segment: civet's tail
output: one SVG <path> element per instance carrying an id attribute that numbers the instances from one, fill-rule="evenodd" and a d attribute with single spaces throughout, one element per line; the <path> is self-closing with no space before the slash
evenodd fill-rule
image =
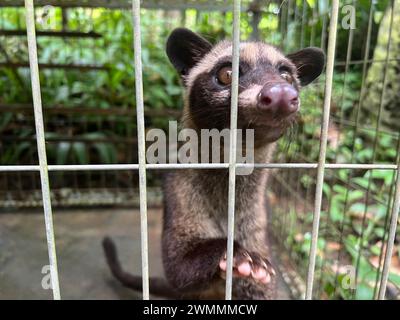
<path id="1" fill-rule="evenodd" d="M 132 289 L 138 291 L 142 291 L 142 277 L 133 275 L 128 273 L 123 270 L 121 266 L 118 258 L 116 246 L 111 238 L 105 237 L 102 243 L 106 259 L 110 269 L 115 278 L 117 278 L 124 286 Z M 177 299 L 182 298 L 168 283 L 165 279 L 150 277 L 149 280 L 149 289 L 150 293 L 159 296 Z"/>

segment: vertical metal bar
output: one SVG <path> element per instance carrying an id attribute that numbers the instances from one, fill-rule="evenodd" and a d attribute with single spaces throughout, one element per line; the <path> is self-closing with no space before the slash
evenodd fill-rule
<path id="1" fill-rule="evenodd" d="M 285 188 L 285 204 L 284 213 L 279 215 L 280 219 L 281 230 L 280 235 L 281 239 L 288 239 L 289 234 L 288 219 L 290 223 L 291 201 L 291 195 L 288 189 Z M 287 14 L 286 27 L 287 37 L 292 31 L 295 39 L 296 32 L 296 16 L 297 6 L 295 0 L 288 0 L 287 5 Z M 293 176 L 296 173 L 291 170 L 286 170 L 281 174 L 286 176 L 286 179 L 292 186 Z M 286 37 L 286 43 L 285 50 L 290 52 L 293 48 L 293 43 L 290 45 L 288 40 L 290 39 Z M 290 153 L 290 142 L 286 147 L 289 155 Z M 284 243 L 284 248 L 286 248 L 286 243 Z M 291 32 L 291 25 L 293 29 Z M 288 160 L 292 162 L 292 159 Z"/>
<path id="2" fill-rule="evenodd" d="M 283 194 L 280 195 L 279 199 L 284 199 L 285 204 L 281 204 L 280 207 L 282 211 L 279 215 L 280 230 L 280 234 L 279 238 L 282 239 L 286 239 L 285 230 L 285 221 L 286 215 L 289 209 L 288 205 L 289 199 L 289 192 L 287 188 L 285 188 Z M 284 181 L 286 181 L 290 183 L 289 179 L 290 173 L 291 170 L 285 170 L 280 174 L 284 177 Z"/>
<path id="3" fill-rule="evenodd" d="M 252 14 L 252 18 L 250 23 L 252 27 L 252 32 L 250 36 L 252 41 L 259 41 L 260 39 L 259 24 L 262 18 L 262 13 L 260 7 L 261 5 L 260 0 L 254 0 L 249 6 L 249 10 Z"/>
<path id="4" fill-rule="evenodd" d="M 353 45 L 354 34 L 354 30 L 355 29 L 351 28 L 349 30 L 347 48 L 346 58 L 345 65 L 345 70 L 343 80 L 343 86 L 341 98 L 341 111 L 340 118 L 339 131 L 338 135 L 339 135 L 343 128 L 343 123 L 345 119 L 345 113 L 344 111 L 345 109 L 343 105 L 345 100 L 345 93 L 347 86 L 347 77 L 349 70 L 352 53 Z M 357 1 L 353 0 L 352 5 L 355 9 L 356 7 L 356 2 Z M 335 163 L 337 163 L 337 152 L 336 151 L 335 156 Z"/>
<path id="5" fill-rule="evenodd" d="M 301 31 L 300 44 L 300 48 L 302 48 L 304 47 L 305 39 L 305 34 L 306 32 L 305 27 L 307 16 L 307 1 L 305 0 L 303 0 L 302 9 L 302 20 Z"/>
<path id="6" fill-rule="evenodd" d="M 374 0 L 370 0 L 370 6 L 368 22 L 366 44 L 363 60 L 363 67 L 362 72 L 361 87 L 358 100 L 358 104 L 356 108 L 355 115 L 355 121 L 356 121 L 353 135 L 352 140 L 352 148 L 350 164 L 354 162 L 355 152 L 355 140 L 356 140 L 359 128 L 361 103 L 362 97 L 364 93 L 365 87 L 365 82 L 367 73 L 368 65 L 367 61 L 368 61 L 370 49 L 372 29 L 372 25 L 374 13 Z M 349 191 L 349 187 L 347 187 L 345 197 L 343 208 L 343 217 L 340 223 L 340 237 L 339 242 L 342 246 L 343 242 L 343 234 L 345 226 L 345 216 L 347 209 L 348 205 Z M 339 274 L 338 269 L 335 276 L 335 292 L 336 294 L 338 283 L 338 278 Z M 342 253 L 340 249 L 338 253 L 337 261 L 340 261 Z M 343 122 L 343 118 L 341 118 L 341 122 Z"/>
<path id="7" fill-rule="evenodd" d="M 347 84 L 347 75 L 349 70 L 352 52 L 353 44 L 354 33 L 354 29 L 350 28 L 348 36 L 347 49 L 345 65 L 345 70 L 343 80 L 343 86 L 340 105 L 341 107 L 341 113 L 338 133 L 337 137 L 338 139 L 342 131 L 344 119 L 344 110 L 343 103 L 344 105 L 345 92 Z M 325 267 L 326 259 L 324 259 L 321 264 L 320 269 L 320 276 L 319 280 L 318 293 L 316 296 L 319 297 L 323 278 L 322 275 Z M 331 211 L 332 203 L 332 199 L 333 195 L 331 195 L 328 200 L 327 209 L 328 207 L 328 213 L 326 219 L 326 224 L 331 223 L 330 215 Z M 343 230 L 342 226 L 344 225 L 345 212 L 344 212 L 342 221 L 340 229 L 340 244 L 342 241 Z M 334 163 L 337 163 L 337 160 L 339 152 L 338 146 L 335 151 L 334 159 Z M 355 8 L 356 4 L 355 0 L 353 0 L 352 4 Z M 335 183 L 338 181 L 337 176 L 334 176 Z M 337 280 L 338 271 L 336 271 L 336 278 Z M 324 250 L 324 256 L 327 249 L 326 250 L 326 246 Z M 339 249 L 339 257 L 341 251 Z M 349 188 L 348 184 L 346 188 Z M 336 289 L 336 283 L 335 285 L 335 291 Z M 312 42 L 310 45 L 313 46 Z"/>
<path id="8" fill-rule="evenodd" d="M 229 172 L 228 210 L 228 223 L 227 246 L 227 263 L 226 286 L 225 297 L 228 301 L 232 299 L 233 250 L 234 240 L 234 225 L 235 203 L 236 162 L 236 154 L 237 132 L 238 96 L 239 74 L 240 37 L 240 14 L 241 0 L 234 0 L 233 7 L 233 34 L 232 57 L 232 74 L 231 97 L 230 139 Z"/>
<path id="9" fill-rule="evenodd" d="M 287 35 L 288 31 L 287 26 L 287 15 L 288 9 L 286 5 L 285 6 L 283 1 L 279 9 L 280 13 L 280 21 L 279 19 L 280 24 L 281 42 L 281 48 L 283 49 L 287 48 Z"/>
<path id="10" fill-rule="evenodd" d="M 38 65 L 35 28 L 35 24 L 33 0 L 25 0 L 27 36 L 31 77 L 32 91 L 37 144 L 39 161 L 42 194 L 45 220 L 47 244 L 49 257 L 51 281 L 54 299 L 59 300 L 60 296 L 57 262 L 52 213 L 48 172 L 43 118 Z"/>
<path id="11" fill-rule="evenodd" d="M 387 247 L 385 257 L 383 268 L 381 281 L 379 291 L 378 299 L 383 300 L 385 296 L 391 261 L 396 232 L 396 229 L 399 215 L 400 205 L 400 161 L 397 168 L 396 189 L 395 196 L 390 226 L 389 235 L 387 243 Z"/>
<path id="12" fill-rule="evenodd" d="M 187 16 L 186 9 L 181 9 L 180 14 L 181 18 L 180 19 L 180 25 L 181 27 L 185 27 L 186 25 Z"/>
<path id="13" fill-rule="evenodd" d="M 140 16 L 140 0 L 132 0 L 133 27 L 134 35 L 135 76 L 136 100 L 137 128 L 138 128 L 138 143 L 139 177 L 139 186 L 141 229 L 141 248 L 142 270 L 143 292 L 143 299 L 148 301 L 149 297 L 148 245 L 147 222 L 146 168 L 145 149 L 145 135 L 144 112 L 143 92 L 142 73 L 141 50 L 141 39 Z"/>
<path id="14" fill-rule="evenodd" d="M 394 171 L 392 177 L 392 183 L 390 187 L 389 194 L 388 204 L 385 216 L 384 227 L 384 231 L 381 242 L 382 242 L 381 248 L 379 256 L 379 263 L 377 268 L 376 273 L 374 288 L 373 299 L 380 299 L 380 294 L 382 290 L 382 282 L 384 281 L 382 277 L 382 273 L 384 264 L 387 254 L 387 250 L 384 244 L 388 241 L 387 237 L 391 230 L 386 230 L 391 228 L 391 225 L 389 226 L 389 223 L 390 218 L 393 217 L 393 212 L 395 204 L 395 194 L 397 190 L 396 179 L 396 173 L 399 171 Z M 397 149 L 399 153 L 399 148 L 400 144 L 398 143 Z M 400 164 L 399 160 L 396 162 Z M 385 295 L 383 292 L 383 299 Z M 389 262 L 389 268 L 390 266 L 390 260 Z M 385 291 L 386 289 L 386 283 L 385 285 Z"/>
<path id="15" fill-rule="evenodd" d="M 380 285 L 379 290 L 378 299 L 382 301 L 385 297 L 387 283 L 389 276 L 389 270 L 393 252 L 393 248 L 394 242 L 396 236 L 396 232 L 397 222 L 399 218 L 400 204 L 400 160 L 397 167 L 396 191 L 393 205 L 392 216 L 390 223 L 389 235 L 387 243 L 387 247 L 385 255 L 385 260 L 383 264 L 382 276 Z M 382 248 L 383 251 L 383 245 Z"/>
<path id="16" fill-rule="evenodd" d="M 325 166 L 326 158 L 327 140 L 329 124 L 329 118 L 331 102 L 332 87 L 334 67 L 335 50 L 336 42 L 338 20 L 339 0 L 333 0 L 332 3 L 331 16 L 328 45 L 326 74 L 325 91 L 321 136 L 319 158 L 318 164 L 317 179 L 314 210 L 312 234 L 312 238 L 310 250 L 310 257 L 307 280 L 306 294 L 305 298 L 309 300 L 312 298 L 312 294 L 315 266 L 320 216 Z"/>
<path id="17" fill-rule="evenodd" d="M 316 33 L 316 25 L 318 21 L 317 14 L 318 7 L 318 2 L 319 1 L 315 2 L 312 12 L 312 20 L 311 18 L 312 23 L 310 39 L 310 46 L 314 46 Z"/>
<path id="18" fill-rule="evenodd" d="M 91 57 L 90 60 L 93 61 L 98 61 L 97 56 L 96 58 L 97 39 L 93 39 L 90 43 L 91 50 L 90 48 Z M 68 25 L 67 10 L 66 8 L 61 8 L 62 18 L 62 27 L 63 29 L 67 29 Z M 93 178 L 92 173 L 88 171 L 85 176 L 86 182 L 86 186 L 84 186 L 90 190 L 92 190 L 92 182 Z M 95 31 L 94 20 L 94 8 L 91 8 L 89 13 L 90 17 L 90 31 L 93 32 Z M 85 117 L 83 120 L 83 125 L 84 131 L 86 134 L 89 130 L 88 123 L 89 119 Z M 85 154 L 87 158 L 89 163 L 91 162 L 89 148 L 85 148 Z"/>
<path id="19" fill-rule="evenodd" d="M 382 245 L 379 256 L 379 262 L 378 267 L 376 271 L 376 281 L 375 279 L 373 298 L 375 299 L 379 299 L 379 292 L 381 289 L 381 285 L 378 286 L 378 282 L 380 284 L 382 280 L 382 275 L 381 273 L 383 260 L 385 259 L 384 245 L 383 244 L 387 241 L 386 237 L 389 231 L 387 230 L 390 217 L 394 204 L 391 207 L 392 200 L 395 196 L 396 188 L 396 175 L 397 171 L 394 171 L 392 174 L 391 184 L 389 192 L 388 204 L 385 216 L 384 224 L 383 226 L 384 232 L 381 238 Z M 397 149 L 396 163 L 400 164 L 400 137 L 398 135 L 396 151 Z"/>
<path id="20" fill-rule="evenodd" d="M 343 129 L 343 125 L 345 118 L 344 105 L 345 97 L 345 93 L 347 86 L 347 77 L 349 70 L 352 53 L 353 45 L 354 33 L 354 29 L 350 27 L 348 35 L 347 49 L 345 66 L 345 70 L 343 80 L 343 85 L 340 105 L 341 107 L 340 119 L 339 128 L 337 136 L 338 140 Z M 339 243 L 343 242 L 344 225 L 345 223 L 346 211 L 344 211 L 339 227 Z M 328 220 L 331 212 L 332 201 L 333 195 L 331 195 L 328 202 Z M 339 268 L 337 268 L 335 278 L 335 289 L 334 293 L 336 293 L 337 283 L 339 271 Z M 338 156 L 339 152 L 339 146 L 335 151 L 334 159 L 334 163 L 337 163 Z M 341 251 L 339 248 L 338 253 L 337 264 L 339 265 Z M 357 1 L 353 0 L 352 4 L 355 9 L 356 7 L 356 2 Z M 348 193 L 350 187 L 347 183 L 346 196 Z M 335 185 L 338 181 L 337 176 L 334 176 Z M 320 286 L 322 283 L 322 275 L 321 277 Z M 322 274 L 322 267 L 321 268 L 321 276 Z M 319 290 L 322 288 L 319 286 Z"/>
<path id="21" fill-rule="evenodd" d="M 322 24 L 321 39 L 320 48 L 323 50 L 325 50 L 326 44 L 326 36 L 327 20 L 328 18 L 326 13 L 324 13 L 323 16 Z"/>
<path id="22" fill-rule="evenodd" d="M 366 40 L 366 44 L 363 61 L 363 67 L 361 83 L 361 87 L 358 101 L 358 105 L 356 109 L 356 116 L 355 114 L 356 125 L 352 143 L 353 147 L 352 154 L 351 163 L 353 163 L 355 151 L 355 141 L 358 127 L 360 119 L 361 111 L 360 113 L 362 97 L 364 93 L 366 77 L 367 76 L 368 62 L 367 63 L 370 53 L 371 38 L 372 30 L 372 26 L 374 14 L 374 0 L 370 0 L 370 8 L 368 22 L 367 36 Z"/>
<path id="23" fill-rule="evenodd" d="M 0 11 L 0 25 L 1 29 L 5 29 L 4 26 L 6 22 L 5 8 L 1 8 Z M 14 175 L 11 173 L 5 173 L 4 176 L 4 182 L 5 190 L 8 190 L 12 189 L 10 188 L 11 184 L 9 184 L 9 180 L 8 177 Z M 7 59 L 7 53 L 5 53 L 2 46 L 0 44 L 0 49 L 2 53 L 3 57 Z M 33 180 L 34 182 L 34 177 Z M 18 163 L 19 165 L 19 162 Z M 33 176 L 33 173 L 32 174 Z"/>
<path id="24" fill-rule="evenodd" d="M 392 39 L 392 34 L 394 18 L 395 2 L 396 1 L 392 0 L 391 3 L 391 12 L 389 28 L 388 41 L 386 48 L 386 53 L 385 64 L 383 72 L 383 84 L 381 93 L 376 126 L 375 131 L 375 135 L 373 145 L 372 163 L 376 162 L 377 149 L 381 123 L 381 118 L 382 112 L 384 105 L 384 100 L 386 89 L 388 82 L 388 66 L 389 62 Z M 371 195 L 372 176 L 373 170 L 371 170 L 368 178 L 368 182 L 366 194 L 365 205 L 364 212 L 363 213 L 361 233 L 359 239 L 359 250 L 357 256 L 355 278 L 355 282 L 357 286 L 359 270 L 362 253 L 364 249 L 363 242 L 365 232 L 366 224 L 366 218 L 369 205 L 370 193 Z M 357 287 L 353 292 L 354 299 L 356 296 Z"/>
<path id="25" fill-rule="evenodd" d="M 288 37 L 290 30 L 290 23 L 291 5 L 291 1 L 293 0 L 288 0 L 286 7 L 285 17 L 286 16 L 284 23 L 285 23 L 285 34 L 281 36 L 284 36 L 283 41 L 284 39 L 284 43 L 282 40 L 282 48 L 286 51 L 288 51 L 289 45 Z M 281 6 L 285 4 L 283 2 Z"/>

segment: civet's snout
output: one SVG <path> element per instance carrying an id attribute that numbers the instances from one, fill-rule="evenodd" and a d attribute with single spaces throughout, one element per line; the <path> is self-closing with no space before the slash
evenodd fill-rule
<path id="1" fill-rule="evenodd" d="M 299 108 L 299 97 L 298 92 L 292 85 L 288 84 L 276 84 L 272 86 L 266 85 L 263 87 L 258 95 L 258 107 L 260 111 L 265 112 L 273 116 L 284 117 L 288 116 L 293 113 L 297 112 Z"/>

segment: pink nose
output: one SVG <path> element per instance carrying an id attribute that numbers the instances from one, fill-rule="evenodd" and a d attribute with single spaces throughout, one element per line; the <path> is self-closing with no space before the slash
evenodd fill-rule
<path id="1" fill-rule="evenodd" d="M 258 97 L 259 101 L 259 107 L 261 110 L 270 112 L 276 115 L 286 116 L 297 111 L 299 107 L 299 102 L 298 93 L 296 89 L 292 86 L 288 84 L 278 84 L 271 87 L 269 86 L 264 86 L 260 92 Z"/>

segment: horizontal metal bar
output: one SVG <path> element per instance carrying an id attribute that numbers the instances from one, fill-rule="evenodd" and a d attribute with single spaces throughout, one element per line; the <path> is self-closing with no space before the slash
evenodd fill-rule
<path id="1" fill-rule="evenodd" d="M 99 143 L 99 142 L 103 143 L 124 144 L 128 143 L 131 144 L 136 144 L 138 140 L 136 138 L 118 137 L 95 138 L 78 136 L 62 136 L 58 137 L 46 137 L 46 144 L 56 144 L 60 142 L 81 142 L 87 144 Z M 4 136 L 6 137 L 2 137 L 2 141 L 9 143 L 22 142 L 26 141 L 31 142 L 36 141 L 35 136 L 25 137 Z"/>
<path id="2" fill-rule="evenodd" d="M 355 127 L 360 131 L 369 132 L 373 132 L 377 134 L 381 134 L 388 135 L 392 137 L 397 138 L 399 137 L 399 133 L 397 133 L 394 131 L 384 130 L 380 128 L 379 127 L 379 131 L 376 130 L 376 126 L 375 128 L 371 126 L 364 126 L 356 123 L 355 121 L 347 120 L 342 119 L 334 115 L 331 115 L 330 119 L 335 123 L 339 125 L 350 127 Z M 1 111 L 1 106 L 0 109 Z"/>
<path id="3" fill-rule="evenodd" d="M 57 37 L 61 37 L 88 38 L 100 38 L 103 36 L 102 35 L 96 32 L 91 31 L 87 32 L 73 31 L 68 31 L 45 30 L 41 31 L 36 31 L 36 36 Z M 0 36 L 26 36 L 26 30 L 7 30 L 4 29 L 0 30 Z"/>
<path id="4" fill-rule="evenodd" d="M 370 170 L 372 169 L 381 170 L 379 169 L 386 170 L 396 170 L 397 166 L 394 164 L 327 164 L 326 163 L 325 168 L 330 169 L 366 169 Z"/>
<path id="5" fill-rule="evenodd" d="M 92 164 L 90 165 L 48 165 L 49 171 L 93 171 L 104 170 L 108 171 L 117 170 L 139 170 L 139 164 Z M 146 169 L 154 170 L 161 169 L 225 169 L 229 168 L 229 163 L 191 163 L 189 164 L 181 163 L 175 164 L 146 164 Z M 256 169 L 314 169 L 318 168 L 318 163 L 267 163 L 245 164 L 237 163 L 235 168 L 249 168 L 253 167 Z M 397 165 L 393 164 L 326 164 L 325 169 L 352 169 L 375 170 L 397 170 Z M 37 165 L 2 165 L 0 168 L 0 172 L 34 171 L 38 171 L 40 167 Z"/>
<path id="6" fill-rule="evenodd" d="M 0 167 L 0 172 L 22 172 L 27 171 L 25 172 L 32 171 L 38 171 L 40 170 L 40 166 L 38 165 L 3 165 L 1 166 Z"/>
<path id="7" fill-rule="evenodd" d="M 254 166 L 254 168 L 263 168 L 298 169 L 314 169 L 318 168 L 318 163 L 258 163 L 256 164 L 237 164 L 237 167 L 250 167 Z M 396 170 L 397 166 L 394 164 L 344 164 L 338 163 L 336 164 L 325 164 L 325 169 L 363 169 L 370 170 L 374 169 L 389 170 Z"/>
<path id="8" fill-rule="evenodd" d="M 105 66 L 101 65 L 81 64 L 67 64 L 47 63 L 39 63 L 39 68 L 42 69 L 76 69 L 82 71 L 87 71 L 96 70 L 101 71 L 108 70 L 109 68 Z M 13 62 L 1 62 L 0 64 L 0 68 L 10 68 L 14 69 L 23 68 L 28 68 L 30 67 L 29 63 L 25 62 L 11 63 Z"/>
<path id="9" fill-rule="evenodd" d="M 143 0 L 141 6 L 141 7 L 146 9 L 167 10 L 172 10 L 195 9 L 203 11 L 229 11 L 233 1 L 197 0 L 198 1 L 188 0 Z M 131 0 L 70 0 L 66 1 L 58 0 L 36 0 L 34 5 L 39 6 L 51 5 L 66 8 L 73 8 L 77 7 L 92 8 L 128 9 L 131 7 Z M 19 7 L 23 5 L 23 0 L 0 0 L 0 7 Z M 242 7 L 241 11 L 246 11 L 248 7 Z M 248 3 L 251 1 L 245 1 Z"/>
<path id="10" fill-rule="evenodd" d="M 97 205 L 95 206 L 110 205 L 117 205 L 126 208 L 139 207 L 138 189 L 134 188 L 105 189 L 105 187 L 91 188 L 82 188 L 76 193 L 65 193 L 64 190 L 73 190 L 71 189 L 56 188 L 51 190 L 53 207 L 90 206 Z M 28 200 L 27 198 L 21 198 L 21 190 L 9 190 L 5 191 L 0 191 L 0 213 L 7 211 L 7 208 L 23 208 L 30 207 L 41 208 L 43 204 L 41 199 L 38 195 L 39 190 L 35 190 L 34 189 Z M 160 208 L 162 205 L 162 196 L 158 188 L 149 188 L 148 189 L 149 198 L 152 200 L 149 204 L 149 208 Z M 105 195 L 101 197 L 97 197 L 99 193 Z M 74 195 L 80 195 L 77 197 Z"/>
<path id="11" fill-rule="evenodd" d="M 335 67 L 339 66 L 352 65 L 358 65 L 366 63 L 386 63 L 386 59 L 367 59 L 365 60 L 356 60 L 347 62 L 345 61 L 336 62 L 335 65 Z M 400 61 L 400 58 L 390 58 L 392 59 L 388 59 L 387 62 L 396 62 Z"/>
<path id="12" fill-rule="evenodd" d="M 50 106 L 43 106 L 44 110 L 45 116 L 49 114 L 69 114 L 82 116 L 83 115 L 110 116 L 110 115 L 117 116 L 129 116 L 136 117 L 136 109 L 131 106 L 124 107 L 112 106 L 105 108 L 92 107 L 83 105 L 76 106 L 66 105 L 52 105 Z M 165 108 L 158 110 L 153 109 L 149 107 L 145 107 L 144 110 L 145 116 L 154 117 L 164 117 L 168 116 L 177 118 L 181 116 L 182 112 L 181 110 L 169 108 Z M 27 114 L 33 114 L 33 106 L 30 104 L 0 104 L 0 112 L 17 112 Z"/>

